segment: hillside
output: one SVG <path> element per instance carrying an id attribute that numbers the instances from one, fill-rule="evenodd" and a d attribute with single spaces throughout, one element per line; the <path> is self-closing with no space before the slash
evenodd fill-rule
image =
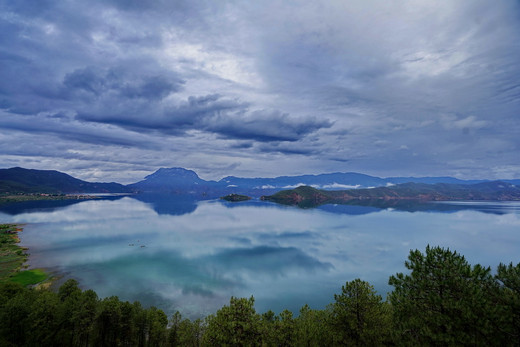
<path id="1" fill-rule="evenodd" d="M 402 177 L 382 178 L 351 172 L 293 176 L 282 176 L 271 178 L 242 178 L 229 176 L 218 181 L 210 181 L 202 179 L 194 171 L 182 168 L 162 168 L 147 176 L 143 180 L 126 186 L 116 183 L 93 183 L 80 180 L 62 172 L 50 170 L 35 170 L 16 167 L 8 169 L 0 169 L 0 194 L 31 194 L 36 193 L 59 194 L 82 193 L 127 193 L 132 192 L 143 193 L 189 195 L 201 198 L 217 198 L 225 195 L 236 194 L 256 197 L 265 196 L 300 186 L 308 186 L 321 191 L 321 197 L 313 196 L 319 204 L 322 200 L 380 198 L 405 198 L 422 199 L 421 195 L 430 200 L 444 200 L 447 194 L 450 198 L 466 198 L 478 199 L 479 194 L 487 193 L 481 197 L 486 201 L 494 196 L 498 199 L 507 199 L 506 193 L 492 195 L 500 191 L 493 187 L 494 182 L 478 180 L 462 180 L 451 177 Z M 520 180 L 503 180 L 502 185 L 520 184 Z M 470 186 L 473 193 L 467 191 Z"/>
<path id="2" fill-rule="evenodd" d="M 82 193 L 124 193 L 131 192 L 131 189 L 123 185 L 116 183 L 93 183 L 80 180 L 61 172 L 52 170 L 38 170 L 15 167 L 8 169 L 0 169 L 0 194 L 37 193 L 59 194 Z"/>
<path id="3" fill-rule="evenodd" d="M 493 181 L 468 185 L 440 183 L 435 184 L 413 183 L 406 183 L 388 187 L 380 187 L 369 189 L 354 189 L 338 191 L 333 191 L 321 190 L 307 186 L 302 186 L 295 189 L 282 191 L 269 196 L 261 196 L 262 200 L 303 207 L 312 207 L 330 203 L 344 203 L 356 201 L 362 201 L 377 200 L 382 201 L 405 200 L 430 201 L 461 201 L 465 200 L 482 201 L 488 200 L 499 201 L 503 201 L 520 200 L 520 188 L 512 184 L 499 181 Z"/>

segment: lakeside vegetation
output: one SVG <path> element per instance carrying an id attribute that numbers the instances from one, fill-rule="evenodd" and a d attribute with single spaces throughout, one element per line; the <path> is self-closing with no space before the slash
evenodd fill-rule
<path id="1" fill-rule="evenodd" d="M 18 232 L 22 231 L 21 226 L 14 224 L 0 224 L 0 283 L 11 282 L 15 282 L 25 286 L 38 284 L 46 280 L 50 276 L 40 269 L 22 270 L 27 259 L 28 255 L 25 249 L 18 245 L 19 241 Z"/>
<path id="2" fill-rule="evenodd" d="M 24 250 L 16 244 L 20 241 L 17 234 L 22 229 L 15 224 L 0 224 L 0 283 L 6 280 L 16 272 L 22 268 L 23 264 L 27 259 L 27 255 Z"/>
<path id="3" fill-rule="evenodd" d="M 115 297 L 100 299 L 93 290 L 82 291 L 75 280 L 69 280 L 56 292 L 25 287 L 17 283 L 7 282 L 0 285 L 0 345 L 33 346 L 215 346 L 219 345 L 236 346 L 378 346 L 389 345 L 420 346 L 425 345 L 518 346 L 520 342 L 520 264 L 499 265 L 495 274 L 481 265 L 470 265 L 462 255 L 448 249 L 427 246 L 425 253 L 412 250 L 405 265 L 408 271 L 390 276 L 389 282 L 394 288 L 385 301 L 376 293 L 372 285 L 359 279 L 347 282 L 334 297 L 334 301 L 323 310 L 315 310 L 306 305 L 302 307 L 297 317 L 291 311 L 257 313 L 254 307 L 254 298 L 231 298 L 229 304 L 203 319 L 189 320 L 176 311 L 169 320 L 162 310 L 153 307 L 144 309 L 139 302 L 124 302 Z"/>

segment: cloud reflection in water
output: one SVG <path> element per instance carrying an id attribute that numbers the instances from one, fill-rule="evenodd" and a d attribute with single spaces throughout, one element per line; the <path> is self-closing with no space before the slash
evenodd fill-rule
<path id="1" fill-rule="evenodd" d="M 173 214 L 158 213 L 145 202 L 126 197 L 115 201 L 100 200 L 88 201 L 48 211 L 31 211 L 12 216 L 1 214 L 1 218 L 7 222 L 29 223 L 22 234 L 22 244 L 30 248 L 32 266 L 51 268 L 78 279 L 83 287 L 95 289 L 101 296 L 118 295 L 123 300 L 138 300 L 147 305 L 156 305 L 170 313 L 178 309 L 192 317 L 211 313 L 228 302 L 230 295 L 245 297 L 255 295 L 258 311 L 270 309 L 278 311 L 287 308 L 296 312 L 306 303 L 317 309 L 333 301 L 333 294 L 339 292 L 345 281 L 359 277 L 372 283 L 383 296 L 390 289 L 387 284 L 388 277 L 398 271 L 404 271 L 404 262 L 410 249 L 423 249 L 427 244 L 438 245 L 459 251 L 471 262 L 495 267 L 499 262 L 520 262 L 519 210 L 506 205 L 503 213 L 484 213 L 469 209 L 446 213 L 381 210 L 377 213 L 357 214 L 334 213 L 321 209 L 307 210 L 262 204 L 238 204 L 231 208 L 217 201 L 201 201 L 191 213 Z"/>

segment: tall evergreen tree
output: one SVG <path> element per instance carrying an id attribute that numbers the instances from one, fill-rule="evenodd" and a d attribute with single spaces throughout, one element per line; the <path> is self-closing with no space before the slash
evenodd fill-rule
<path id="1" fill-rule="evenodd" d="M 497 304 L 504 309 L 501 313 L 502 320 L 496 322 L 498 329 L 508 341 L 514 342 L 515 345 L 520 345 L 520 263 L 515 266 L 511 263 L 508 265 L 500 264 L 497 269 L 497 273 L 495 277 L 499 284 L 499 289 L 497 297 Z"/>
<path id="2" fill-rule="evenodd" d="M 461 254 L 439 247 L 430 248 L 428 245 L 424 255 L 419 250 L 411 251 L 405 266 L 412 272 L 408 275 L 400 273 L 390 277 L 389 284 L 395 287 L 394 291 L 389 295 L 394 314 L 395 331 L 399 340 L 403 339 L 408 343 L 418 345 L 494 345 L 492 322 L 497 316 L 497 309 L 493 304 L 490 294 L 496 286 L 489 268 L 484 268 L 479 265 L 472 267 Z"/>
<path id="3" fill-rule="evenodd" d="M 166 314 L 161 310 L 154 307 L 152 307 L 147 310 L 148 312 L 149 327 L 148 340 L 147 346 L 156 347 L 165 346 L 167 341 L 167 333 L 166 329 L 168 322 Z"/>
<path id="4" fill-rule="evenodd" d="M 233 346 L 255 346 L 260 344 L 261 333 L 260 324 L 260 317 L 256 312 L 254 308 L 254 298 L 252 297 L 249 299 L 231 297 L 229 306 L 225 306 L 218 310 L 215 315 L 211 315 L 207 317 L 207 329 L 205 335 L 205 343 L 214 346 L 222 345 Z"/>
<path id="5" fill-rule="evenodd" d="M 96 338 L 95 345 L 98 346 L 107 346 L 106 347 L 119 345 L 121 338 L 122 315 L 121 310 L 121 303 L 116 295 L 111 297 L 106 298 L 101 301 L 98 306 L 98 313 L 96 319 Z"/>
<path id="6" fill-rule="evenodd" d="M 183 319 L 181 314 L 178 310 L 172 316 L 170 320 L 170 328 L 168 334 L 168 346 L 176 346 L 197 347 L 201 345 L 201 342 L 204 331 L 204 325 L 202 319 L 197 319 L 192 322 L 191 320 L 187 318 Z"/>
<path id="7" fill-rule="evenodd" d="M 332 314 L 330 319 L 334 335 L 334 343 L 342 345 L 365 346 L 375 346 L 382 345 L 389 333 L 390 322 L 386 305 L 382 300 L 381 296 L 377 294 L 373 286 L 367 282 L 356 279 L 342 286 L 342 294 L 334 294 L 335 302 L 332 306 Z"/>
<path id="8" fill-rule="evenodd" d="M 299 315 L 295 320 L 295 346 L 330 346 L 333 342 L 333 336 L 329 321 L 332 314 L 331 304 L 326 310 L 313 310 L 308 305 L 304 305 L 300 310 Z"/>
<path id="9" fill-rule="evenodd" d="M 79 347 L 90 346 L 91 338 L 93 332 L 95 319 L 96 318 L 98 303 L 99 302 L 97 294 L 92 290 L 86 290 L 81 295 L 78 304 L 77 310 L 74 311 L 72 315 L 72 319 L 75 325 L 75 332 L 73 341 L 73 345 Z"/>
<path id="10" fill-rule="evenodd" d="M 62 328 L 62 311 L 60 307 L 60 301 L 55 293 L 48 291 L 41 291 L 38 295 L 27 318 L 29 326 L 27 337 L 28 341 L 28 345 L 51 346 L 66 345 L 61 343 L 58 334 L 65 332 L 70 335 L 70 330 L 68 325 Z"/>

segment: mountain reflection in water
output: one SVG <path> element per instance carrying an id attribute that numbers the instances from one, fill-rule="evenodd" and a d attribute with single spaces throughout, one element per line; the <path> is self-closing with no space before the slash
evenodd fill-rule
<path id="1" fill-rule="evenodd" d="M 370 282 L 383 296 L 392 289 L 387 285 L 389 275 L 406 270 L 403 265 L 411 248 L 423 250 L 427 244 L 448 247 L 461 253 L 471 262 L 494 267 L 501 262 L 520 262 L 520 202 L 397 204 L 391 206 L 357 205 L 324 205 L 314 209 L 302 209 L 254 200 L 238 203 L 215 200 L 198 201 L 190 197 L 170 195 L 137 195 L 132 196 L 74 202 L 39 201 L 34 204 L 0 205 L 0 220 L 5 223 L 28 223 L 21 234 L 22 245 L 30 248 L 30 267 L 44 267 L 78 280 L 83 288 L 92 288 L 101 296 L 117 295 L 122 299 L 160 307 L 170 314 L 177 310 L 190 317 L 198 317 L 214 312 L 229 301 L 230 296 L 248 297 L 254 294 L 257 311 L 290 309 L 295 313 L 306 303 L 315 308 L 322 308 L 333 300 L 333 294 L 339 292 L 345 281 L 361 278 Z"/>

